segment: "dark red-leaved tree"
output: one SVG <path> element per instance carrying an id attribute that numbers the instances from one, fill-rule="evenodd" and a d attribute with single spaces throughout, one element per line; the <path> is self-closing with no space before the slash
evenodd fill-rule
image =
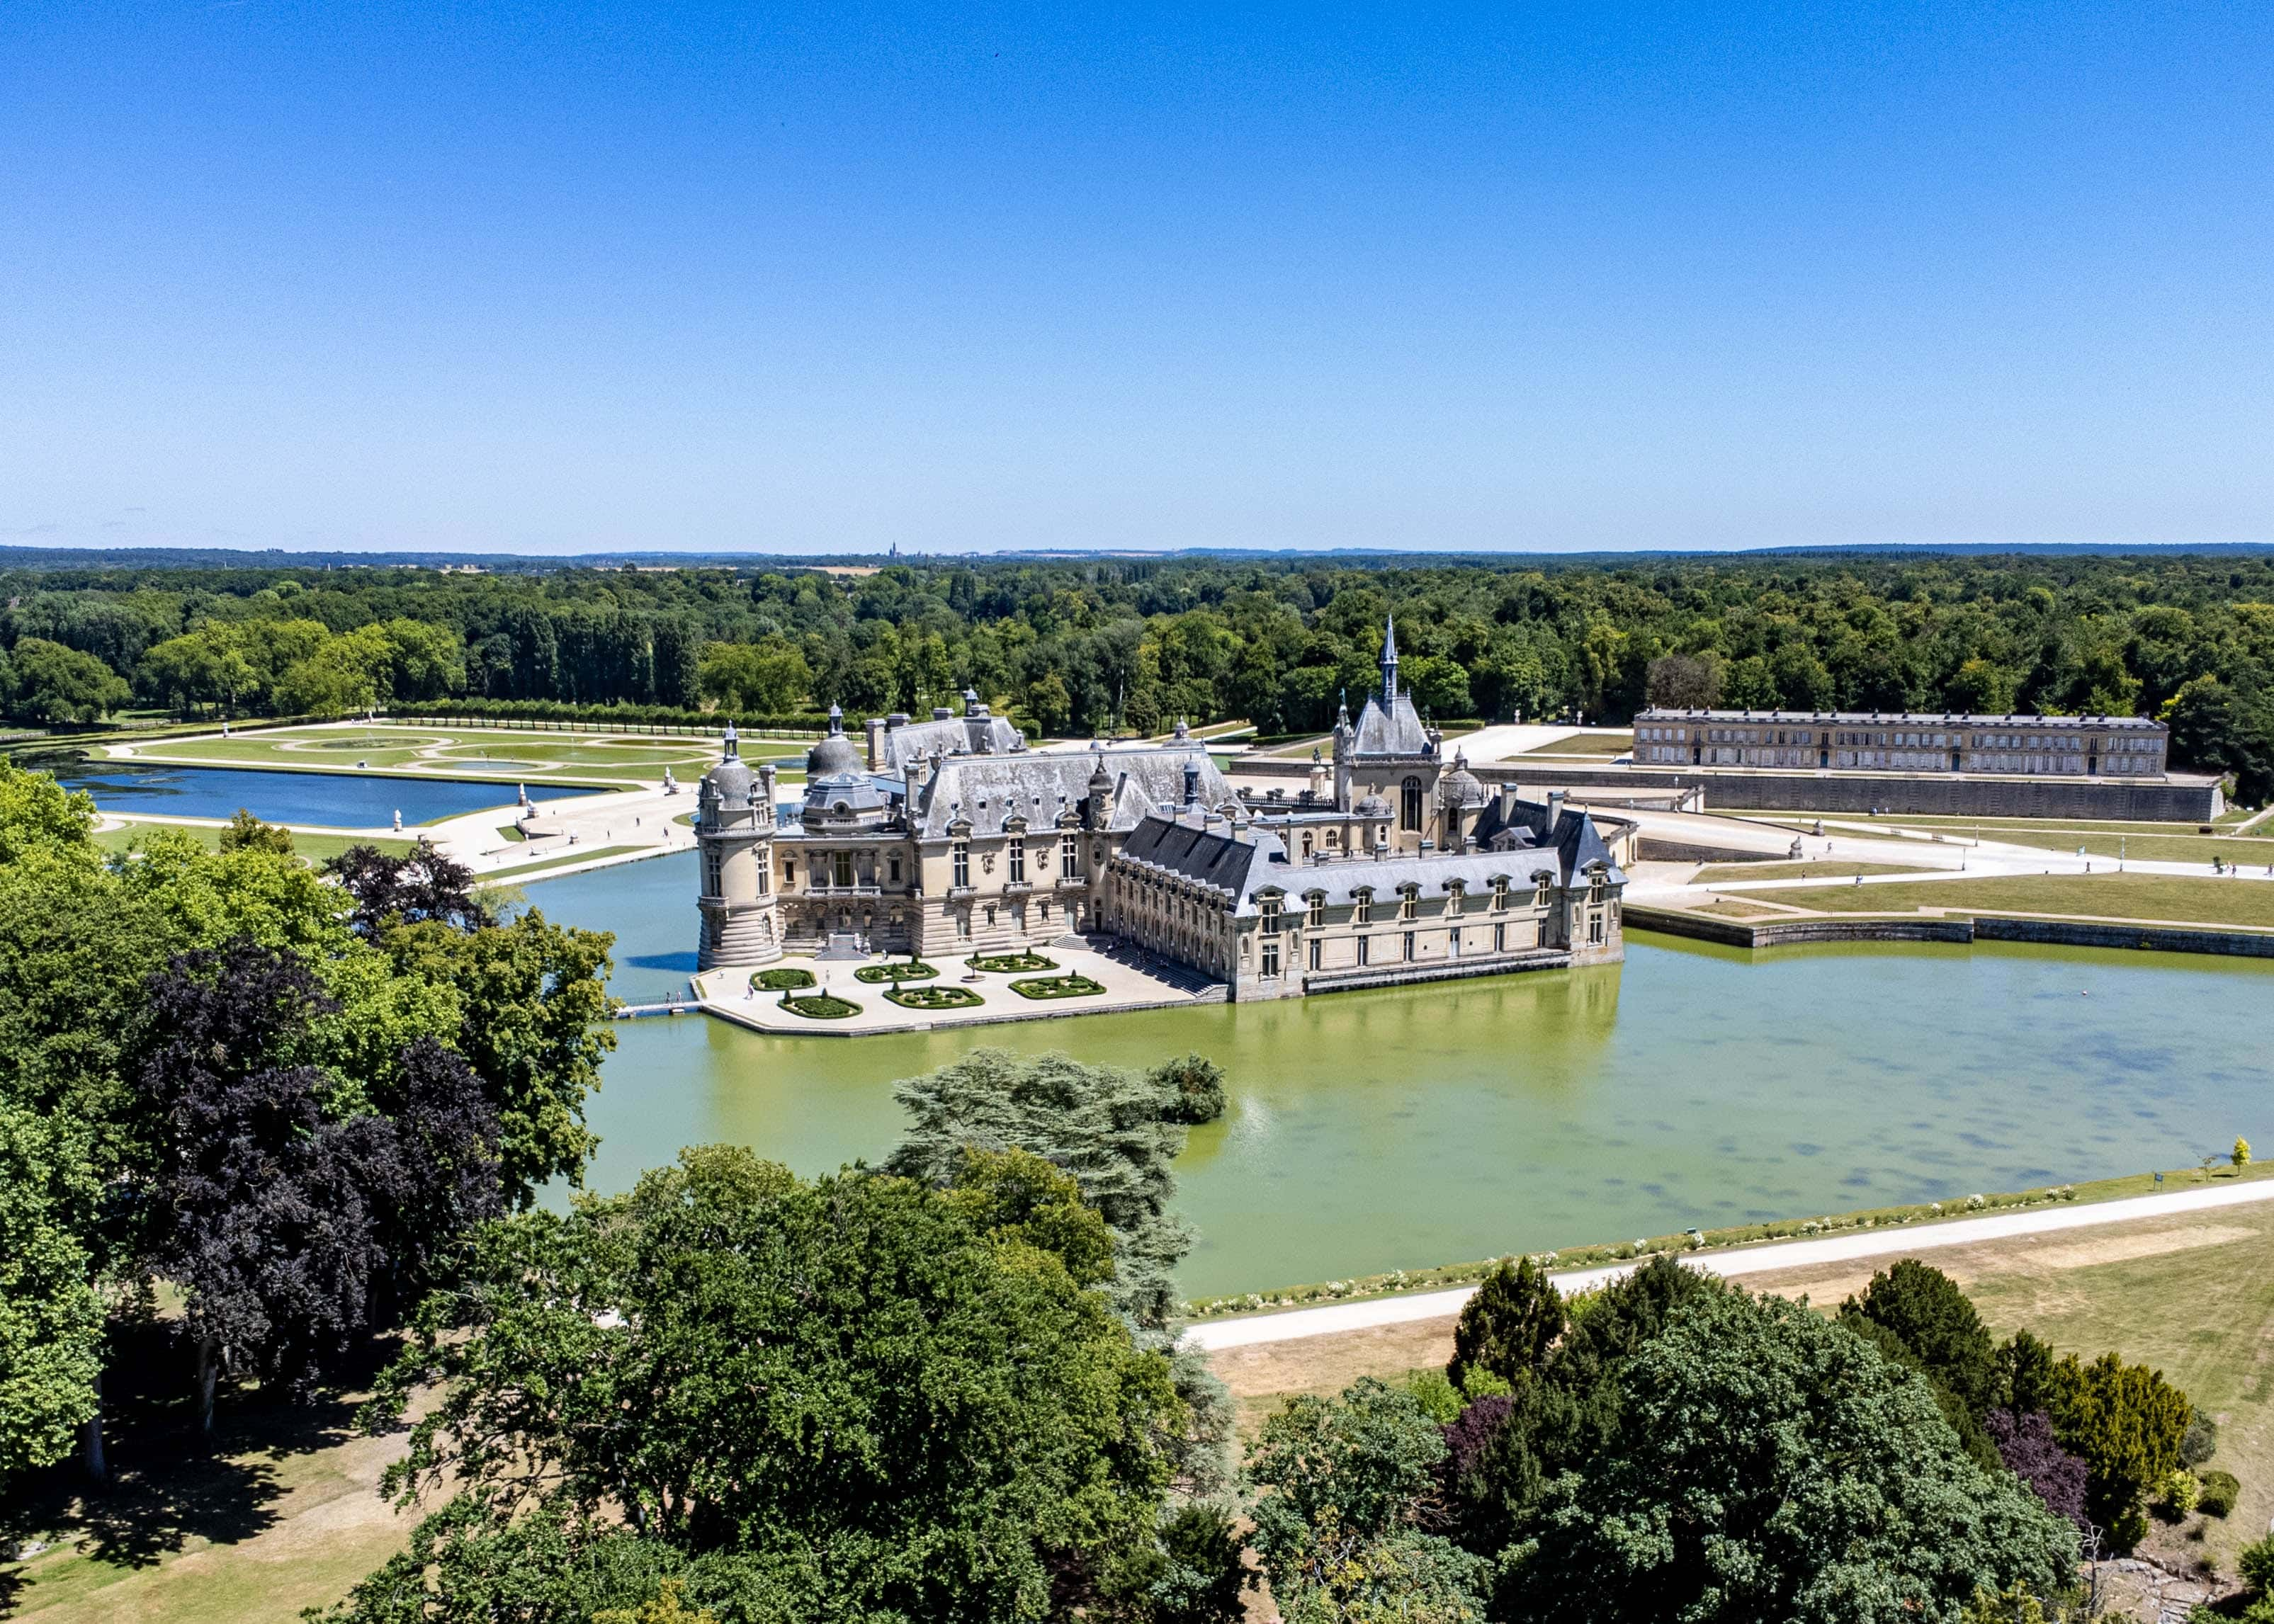
<path id="1" fill-rule="evenodd" d="M 217 1382 L 224 1368 L 245 1368 L 303 1388 L 318 1379 L 328 1359 L 425 1283 L 439 1254 L 467 1224 L 498 1211 L 494 1120 L 464 1062 L 429 1039 L 410 1045 L 378 1092 L 393 1115 L 326 1116 L 336 1080 L 297 1059 L 312 1019 L 333 1007 L 299 959 L 240 938 L 222 948 L 179 955 L 149 983 L 146 1045 L 137 1078 L 161 1152 L 145 1193 L 144 1243 L 148 1267 L 184 1291 L 187 1328 L 197 1352 L 200 1422 L 210 1431 Z"/>
<path id="2" fill-rule="evenodd" d="M 323 869 L 356 899 L 355 926 L 366 934 L 389 917 L 410 923 L 436 921 L 470 930 L 496 922 L 494 914 L 478 896 L 471 870 L 439 852 L 428 839 L 421 838 L 411 853 L 393 857 L 368 845 L 355 845 L 326 863 Z"/>
<path id="3" fill-rule="evenodd" d="M 2050 1420 L 2043 1411 L 1994 1409 L 1986 1415 L 1984 1425 L 2005 1465 L 2038 1496 L 2050 1510 L 2085 1530 L 2091 1525 L 2084 1509 L 2088 1469 L 2085 1460 L 2063 1449 L 2055 1440 Z"/>

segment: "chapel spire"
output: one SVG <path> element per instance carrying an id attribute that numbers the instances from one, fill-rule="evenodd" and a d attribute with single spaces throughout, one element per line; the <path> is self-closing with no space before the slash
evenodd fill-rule
<path id="1" fill-rule="evenodd" d="M 1386 616 L 1384 638 L 1380 657 L 1382 677 L 1382 700 L 1386 711 L 1393 705 L 1397 695 L 1397 678 L 1398 660 L 1394 637 L 1394 614 Z"/>

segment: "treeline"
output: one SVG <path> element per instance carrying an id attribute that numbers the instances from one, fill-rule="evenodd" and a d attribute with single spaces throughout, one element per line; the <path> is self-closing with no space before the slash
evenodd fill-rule
<path id="1" fill-rule="evenodd" d="M 1532 560 L 1359 567 L 1290 559 L 898 563 L 865 574 L 779 568 L 591 569 L 496 575 L 412 569 L 19 571 L 7 575 L 0 688 L 14 715 L 68 721 L 124 703 L 298 714 L 449 697 L 788 715 L 839 704 L 855 716 L 955 703 L 967 686 L 1045 732 L 1159 731 L 1176 719 L 1250 718 L 1269 733 L 1324 728 L 1342 695 L 1372 688 L 1383 617 L 1397 613 L 1404 679 L 1437 719 L 1568 716 L 1620 722 L 1650 701 L 1739 707 L 2170 715 L 2181 763 L 2240 775 L 2251 800 L 2274 785 L 2274 562 L 2253 555 L 1657 558 L 1626 567 Z M 54 650 L 95 661 L 65 671 Z"/>

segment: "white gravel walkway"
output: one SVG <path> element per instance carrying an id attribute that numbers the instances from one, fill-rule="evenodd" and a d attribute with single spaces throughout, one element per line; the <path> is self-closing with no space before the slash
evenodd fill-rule
<path id="1" fill-rule="evenodd" d="M 1809 1266 L 1965 1245 L 1986 1241 L 2274 1200 L 2274 1179 L 2235 1184 L 2183 1187 L 2161 1194 L 1846 1233 L 1824 1239 L 1779 1242 L 1679 1258 L 1688 1267 L 1730 1278 Z M 1184 1341 L 1203 1350 L 1227 1349 L 1454 1316 L 1473 1293 L 1473 1286 L 1447 1290 L 1198 1323 L 1187 1329 Z M 1551 1274 L 1566 1293 L 1596 1287 L 1634 1270 L 1630 1263 Z"/>

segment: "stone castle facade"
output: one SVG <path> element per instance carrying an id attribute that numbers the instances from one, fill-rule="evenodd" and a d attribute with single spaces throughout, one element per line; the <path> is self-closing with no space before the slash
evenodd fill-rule
<path id="1" fill-rule="evenodd" d="M 943 707 L 924 723 L 898 715 L 869 722 L 864 747 L 846 734 L 840 712 L 809 754 L 802 800 L 779 803 L 774 768 L 742 761 L 734 729 L 698 793 L 700 965 L 706 969 L 824 951 L 946 958 L 1043 946 L 1066 936 L 1123 941 L 1225 985 L 1235 1000 L 1612 960 L 1623 957 L 1620 906 L 1632 827 L 1602 828 L 1584 810 L 1487 788 L 1458 758 L 1444 763 L 1441 740 L 1398 686 L 1394 628 L 1385 628 L 1380 691 L 1337 722 L 1331 762 L 1317 759 L 1300 793 L 1240 794 L 1186 730 L 1158 744 L 1040 750 L 968 691 L 960 716 Z"/>

